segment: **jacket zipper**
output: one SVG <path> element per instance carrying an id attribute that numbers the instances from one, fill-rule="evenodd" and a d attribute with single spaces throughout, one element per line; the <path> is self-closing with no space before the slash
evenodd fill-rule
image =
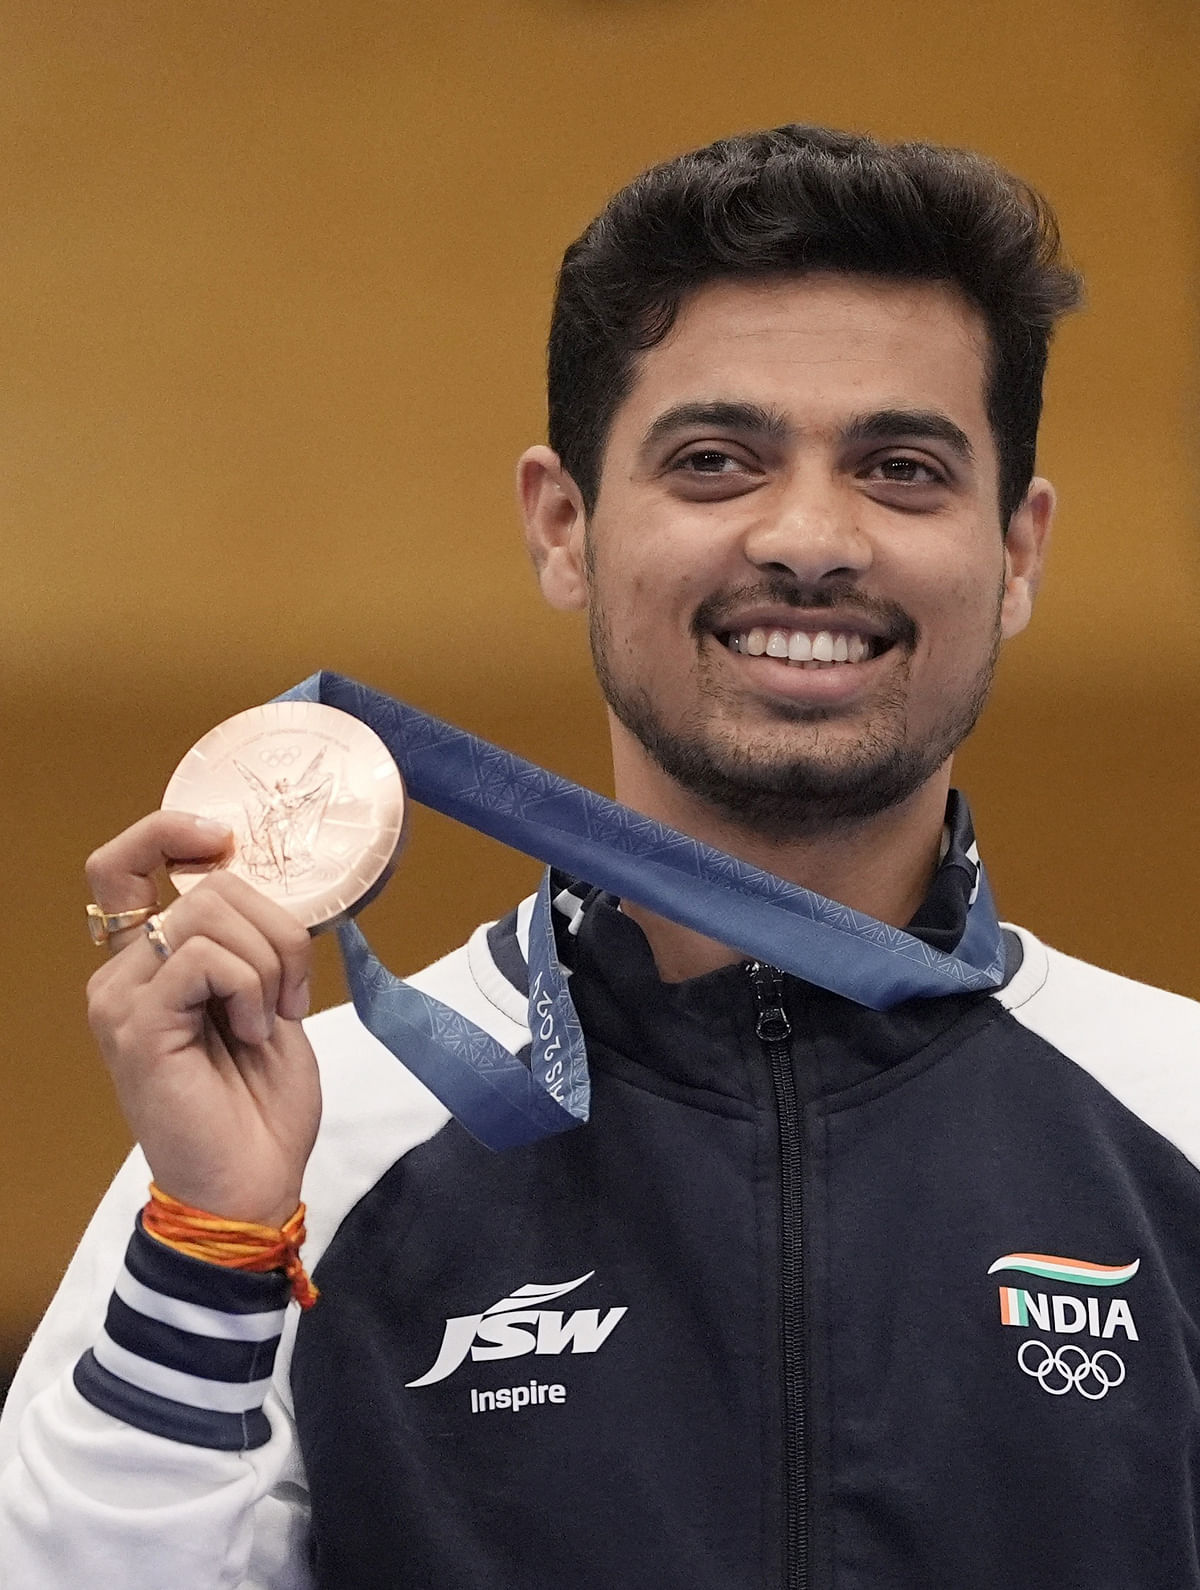
<path id="1" fill-rule="evenodd" d="M 776 1103 L 780 1152 L 781 1216 L 781 1329 L 784 1405 L 784 1585 L 787 1590 L 806 1590 L 808 1574 L 805 1347 L 804 1334 L 801 1121 L 791 1053 L 792 1026 L 783 1004 L 781 972 L 763 962 L 750 962 L 747 969 L 753 985 L 757 1012 L 756 1034 L 768 1059 Z"/>

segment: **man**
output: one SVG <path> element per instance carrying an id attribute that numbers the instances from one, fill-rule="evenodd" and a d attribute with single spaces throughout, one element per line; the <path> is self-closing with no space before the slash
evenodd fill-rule
<path id="1" fill-rule="evenodd" d="M 220 874 L 161 914 L 157 946 L 136 930 L 92 982 L 92 1022 L 141 1149 L 108 1194 L 18 1378 L 4 1429 L 5 1586 L 615 1587 L 1200 1587 L 1196 1526 L 1200 1225 L 1197 1006 L 1077 963 L 1010 929 L 993 987 L 907 998 L 886 1012 L 767 966 L 633 903 L 557 878 L 556 942 L 585 1034 L 594 1095 L 588 1126 L 506 1154 L 488 1154 L 341 1008 L 305 1025 L 308 941 L 275 905 Z M 642 812 L 953 955 L 979 920 L 981 884 L 966 805 L 950 789 L 951 757 L 983 706 L 1000 644 L 1027 624 L 1041 571 L 1054 493 L 1032 470 L 1048 334 L 1079 294 L 1042 201 L 979 157 L 805 127 L 717 143 L 643 175 L 566 252 L 550 339 L 550 444 L 523 455 L 518 478 L 530 550 L 548 601 L 588 612 L 597 673 L 609 705 L 617 796 Z M 188 1256 L 135 1222 L 149 1173 L 169 1195 L 222 1221 L 282 1229 L 304 1193 L 320 1303 L 279 1330 L 288 1282 Z M 528 903 L 415 980 L 515 1053 L 528 1045 Z M 155 813 L 95 853 L 88 876 L 105 912 L 149 908 L 162 858 L 218 855 L 229 835 L 180 813 Z"/>

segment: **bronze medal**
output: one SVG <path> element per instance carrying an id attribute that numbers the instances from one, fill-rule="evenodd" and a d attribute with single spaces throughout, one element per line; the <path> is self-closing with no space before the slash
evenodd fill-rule
<path id="1" fill-rule="evenodd" d="M 161 803 L 164 809 L 181 810 L 228 824 L 236 837 L 233 853 L 214 864 L 178 863 L 167 868 L 175 887 L 184 894 L 217 867 L 232 871 L 284 907 L 313 933 L 354 914 L 380 890 L 392 872 L 402 844 L 406 804 L 401 775 L 381 739 L 362 721 L 337 709 L 310 701 L 287 700 L 269 703 L 235 715 L 209 732 L 187 753 L 171 777 Z"/>

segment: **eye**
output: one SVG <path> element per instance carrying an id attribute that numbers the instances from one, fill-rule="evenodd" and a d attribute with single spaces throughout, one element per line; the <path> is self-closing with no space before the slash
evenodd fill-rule
<path id="1" fill-rule="evenodd" d="M 730 454 L 715 448 L 704 448 L 693 452 L 684 454 L 675 461 L 674 468 L 690 473 L 710 475 L 717 475 L 731 472 L 744 466 Z"/>
<path id="2" fill-rule="evenodd" d="M 946 483 L 946 477 L 940 469 L 924 461 L 904 456 L 892 456 L 875 462 L 869 466 L 868 474 L 873 475 L 885 483 L 918 486 L 941 485 Z"/>

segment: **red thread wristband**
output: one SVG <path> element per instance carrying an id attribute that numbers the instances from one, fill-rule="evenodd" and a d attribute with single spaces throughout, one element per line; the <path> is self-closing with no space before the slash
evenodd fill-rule
<path id="1" fill-rule="evenodd" d="M 159 1241 L 199 1260 L 258 1274 L 281 1268 L 290 1282 L 292 1295 L 303 1310 L 312 1307 L 319 1295 L 301 1263 L 299 1251 L 305 1239 L 305 1206 L 303 1202 L 281 1227 L 226 1219 L 178 1201 L 150 1182 L 150 1200 L 142 1211 L 143 1227 Z"/>

